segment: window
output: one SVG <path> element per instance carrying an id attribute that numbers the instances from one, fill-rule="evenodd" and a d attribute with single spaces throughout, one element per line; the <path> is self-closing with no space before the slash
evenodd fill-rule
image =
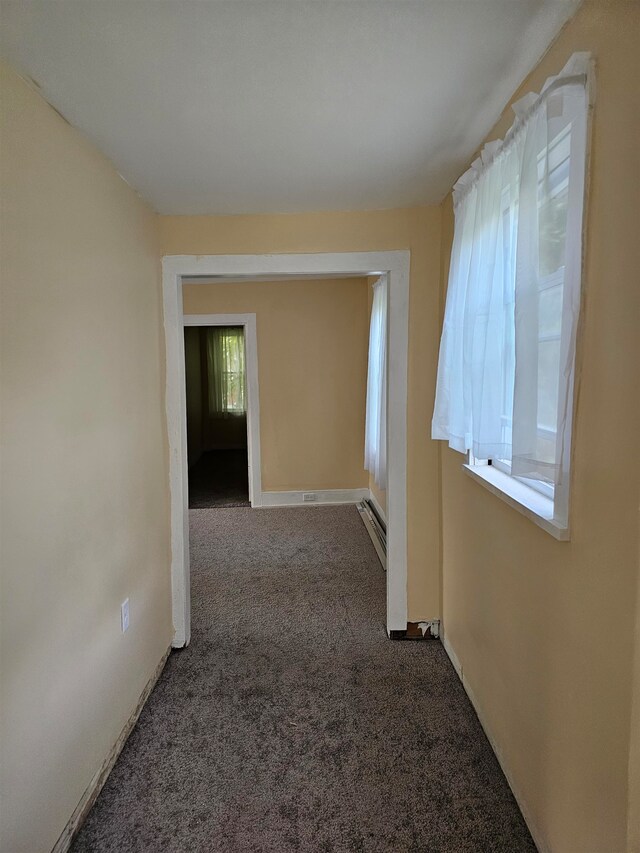
<path id="1" fill-rule="evenodd" d="M 207 332 L 207 357 L 209 401 L 209 413 L 214 416 L 240 415 L 246 412 L 245 398 L 246 392 L 244 340 L 244 331 L 242 327 L 208 327 Z"/>
<path id="2" fill-rule="evenodd" d="M 510 496 L 509 502 L 529 508 L 528 514 L 545 519 L 542 525 L 560 538 L 567 538 L 570 446 L 576 330 L 580 306 L 584 178 L 586 159 L 589 55 L 576 53 L 558 77 L 548 80 L 540 96 L 530 95 L 514 106 L 517 118 L 504 141 L 492 142 L 454 188 L 455 228 L 444 325 L 441 344 L 432 436 L 469 455 L 469 468 L 475 477 L 491 483 L 492 490 Z"/>
<path id="3" fill-rule="evenodd" d="M 538 312 L 538 372 L 537 381 L 538 409 L 536 422 L 538 454 L 549 462 L 553 462 L 556 450 L 562 307 L 564 279 L 564 253 L 565 249 L 571 141 L 571 125 L 563 129 L 537 157 L 537 201 L 539 237 Z M 517 203 L 509 204 L 507 194 L 503 199 L 503 220 L 505 255 L 505 264 L 509 265 L 508 286 L 505 290 L 505 327 L 509 332 L 505 345 L 505 377 L 502 408 L 503 438 L 505 445 L 511 444 L 515 359 L 514 316 L 515 294 L 515 279 L 512 267 L 516 252 Z M 541 479 L 521 477 L 522 482 L 553 500 L 555 488 L 554 483 Z M 492 465 L 511 476 L 511 459 L 493 458 Z"/>

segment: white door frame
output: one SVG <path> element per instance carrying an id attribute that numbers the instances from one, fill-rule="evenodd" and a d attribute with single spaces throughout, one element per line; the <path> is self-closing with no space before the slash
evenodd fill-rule
<path id="1" fill-rule="evenodd" d="M 183 316 L 183 327 L 242 327 L 244 331 L 246 385 L 247 398 L 246 402 L 249 500 L 252 507 L 262 506 L 259 395 L 256 313 L 246 313 L 244 314 L 208 314 Z M 188 514 L 188 494 L 182 496 L 187 501 L 184 511 Z"/>
<path id="2" fill-rule="evenodd" d="M 172 610 L 174 629 L 173 647 L 187 646 L 190 639 L 190 601 L 188 499 L 188 468 L 187 464 L 183 294 L 183 278 L 230 276 L 349 276 L 387 273 L 389 285 L 388 353 L 387 552 L 387 632 L 405 631 L 407 627 L 407 393 L 409 285 L 410 251 L 259 255 L 167 255 L 162 260 L 166 372 L 166 410 L 170 460 L 170 472 Z"/>

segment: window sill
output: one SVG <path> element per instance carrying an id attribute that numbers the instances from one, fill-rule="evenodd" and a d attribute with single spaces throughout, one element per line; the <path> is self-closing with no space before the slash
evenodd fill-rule
<path id="1" fill-rule="evenodd" d="M 467 475 L 483 486 L 503 501 L 529 519 L 556 539 L 562 541 L 569 541 L 569 528 L 560 524 L 554 520 L 554 501 L 491 465 L 476 465 L 464 464 L 463 467 Z"/>

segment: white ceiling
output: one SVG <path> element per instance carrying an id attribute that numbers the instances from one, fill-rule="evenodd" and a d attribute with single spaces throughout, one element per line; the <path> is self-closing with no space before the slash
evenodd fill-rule
<path id="1" fill-rule="evenodd" d="M 1 7 L 1 54 L 22 74 L 33 79 L 53 106 L 97 144 L 131 185 L 160 213 L 230 213 L 382 208 L 439 202 L 455 181 L 515 90 L 578 4 L 579 0 L 337 0 L 2 0 Z"/>

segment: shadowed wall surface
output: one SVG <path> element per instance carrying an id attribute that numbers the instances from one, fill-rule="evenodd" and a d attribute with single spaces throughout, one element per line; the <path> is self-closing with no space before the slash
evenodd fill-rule
<path id="1" fill-rule="evenodd" d="M 24 81 L 2 65 L 1 75 L 2 349 L 2 562 L 1 665 L 2 669 L 0 850 L 12 853 L 48 853 L 137 705 L 142 691 L 171 642 L 168 459 L 163 393 L 164 389 L 159 254 L 155 217 L 102 155 L 60 117 Z M 123 636 L 120 626 L 120 603 L 127 597 L 130 603 L 130 629 Z"/>

